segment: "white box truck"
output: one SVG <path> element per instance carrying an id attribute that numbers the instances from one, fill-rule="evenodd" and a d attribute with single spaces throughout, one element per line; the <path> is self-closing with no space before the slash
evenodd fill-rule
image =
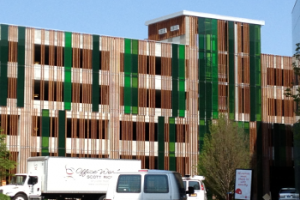
<path id="1" fill-rule="evenodd" d="M 76 198 L 93 200 L 103 200 L 108 188 L 108 184 L 109 180 L 115 172 L 121 172 L 138 171 L 141 167 L 141 160 L 112 159 L 92 158 L 51 157 L 46 157 L 32 157 L 27 160 L 27 174 L 16 174 L 8 185 L 0 187 L 0 193 L 10 196 L 14 200 L 60 199 L 69 198 Z"/>

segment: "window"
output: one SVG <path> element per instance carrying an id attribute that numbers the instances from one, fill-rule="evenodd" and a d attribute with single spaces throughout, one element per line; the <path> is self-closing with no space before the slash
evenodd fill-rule
<path id="1" fill-rule="evenodd" d="M 145 175 L 144 192 L 147 193 L 167 193 L 169 192 L 168 181 L 168 177 L 165 175 Z"/>
<path id="2" fill-rule="evenodd" d="M 117 192 L 120 193 L 140 193 L 141 191 L 141 175 L 120 175 L 118 180 L 117 187 Z"/>
<path id="3" fill-rule="evenodd" d="M 171 26 L 170 30 L 173 31 L 179 30 L 179 25 L 173 25 L 175 26 Z"/>
<path id="4" fill-rule="evenodd" d="M 159 35 L 167 33 L 167 29 L 165 28 L 161 28 L 163 29 L 159 29 L 158 32 Z"/>
<path id="5" fill-rule="evenodd" d="M 17 175 L 13 177 L 12 178 L 9 185 L 23 185 L 25 183 L 27 176 L 23 175 Z"/>
<path id="6" fill-rule="evenodd" d="M 195 191 L 196 190 L 200 190 L 199 182 L 195 181 L 189 181 L 189 187 L 193 187 Z"/>
<path id="7" fill-rule="evenodd" d="M 36 177 L 30 176 L 29 180 L 28 181 L 28 185 L 33 185 L 37 184 L 38 180 L 38 177 Z"/>

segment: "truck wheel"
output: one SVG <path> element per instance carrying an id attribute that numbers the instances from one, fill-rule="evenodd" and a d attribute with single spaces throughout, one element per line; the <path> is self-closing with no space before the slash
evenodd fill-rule
<path id="1" fill-rule="evenodd" d="M 104 200 L 106 196 L 104 195 L 102 196 L 100 196 L 98 200 Z"/>
<path id="2" fill-rule="evenodd" d="M 27 196 L 23 194 L 18 194 L 12 199 L 15 200 L 27 200 Z"/>

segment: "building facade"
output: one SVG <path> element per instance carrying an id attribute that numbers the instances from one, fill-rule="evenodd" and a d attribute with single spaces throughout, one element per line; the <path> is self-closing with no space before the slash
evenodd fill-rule
<path id="1" fill-rule="evenodd" d="M 253 156 L 252 165 L 254 174 L 253 198 L 257 199 L 267 192 L 272 191 L 276 192 L 279 186 L 274 183 L 288 184 L 293 181 L 293 126 L 295 120 L 293 99 L 285 97 L 284 92 L 294 79 L 291 57 L 261 54 L 261 41 L 260 32 L 263 21 L 252 20 L 185 11 L 145 22 L 148 27 L 148 40 L 139 40 L 14 26 L 1 24 L 0 29 L 0 86 L 0 113 L 1 127 L 7 136 L 7 145 L 18 165 L 17 172 L 26 172 L 26 159 L 31 156 L 60 156 L 110 158 L 117 159 L 142 159 L 142 168 L 175 170 L 183 174 L 196 174 L 197 159 L 202 147 L 204 134 L 209 133 L 209 125 L 221 115 L 225 114 L 240 125 L 250 137 L 250 150 Z M 279 172 L 282 175 L 273 176 Z"/>

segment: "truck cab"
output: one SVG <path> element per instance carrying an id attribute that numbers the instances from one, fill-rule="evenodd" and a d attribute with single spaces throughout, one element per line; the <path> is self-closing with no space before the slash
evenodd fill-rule
<path id="1" fill-rule="evenodd" d="M 16 174 L 15 177 L 14 175 L 8 185 L 2 186 L 0 187 L 0 191 L 4 194 L 8 196 L 12 199 L 25 200 L 32 198 L 37 197 L 41 195 L 41 182 L 39 176 L 34 174 Z"/>

